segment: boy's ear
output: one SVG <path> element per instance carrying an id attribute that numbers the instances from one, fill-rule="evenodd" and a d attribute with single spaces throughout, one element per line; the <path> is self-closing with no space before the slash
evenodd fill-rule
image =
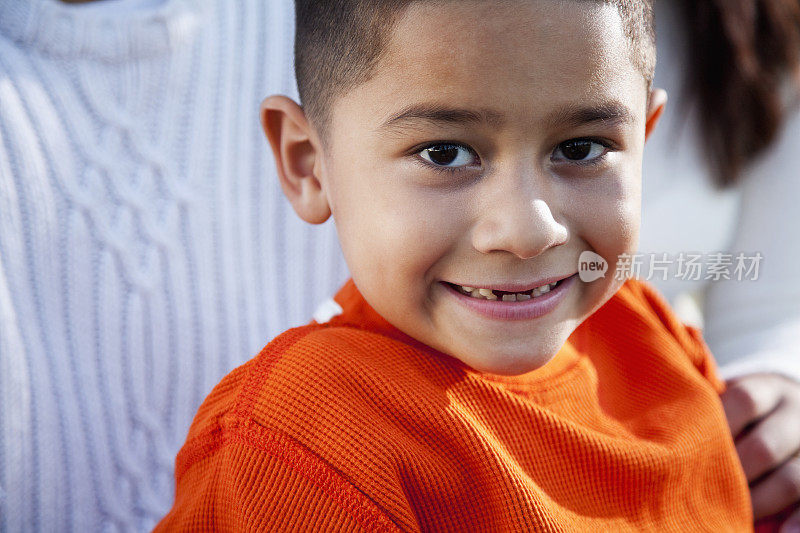
<path id="1" fill-rule="evenodd" d="M 660 88 L 653 88 L 650 93 L 648 109 L 647 108 L 646 118 L 645 141 L 647 140 L 658 122 L 665 108 L 667 100 L 667 94 L 665 90 Z"/>
<path id="2" fill-rule="evenodd" d="M 322 154 L 320 147 L 302 108 L 290 98 L 280 95 L 272 95 L 263 100 L 260 109 L 261 123 L 273 151 L 277 172 L 282 190 L 291 203 L 296 213 L 305 221 L 312 224 L 321 224 L 330 217 L 331 212 L 327 197 L 318 176 Z"/>

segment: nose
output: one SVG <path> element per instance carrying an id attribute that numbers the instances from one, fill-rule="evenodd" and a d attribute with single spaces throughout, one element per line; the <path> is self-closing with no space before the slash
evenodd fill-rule
<path id="1" fill-rule="evenodd" d="M 492 188 L 493 194 L 483 196 L 485 202 L 482 206 L 481 214 L 474 225 L 472 239 L 474 248 L 483 253 L 489 253 L 493 251 L 504 251 L 512 253 L 523 260 L 537 256 L 549 248 L 568 242 L 568 230 L 564 225 L 556 221 L 542 189 L 537 192 L 532 182 L 535 178 L 528 174 L 509 181 L 509 186 Z"/>

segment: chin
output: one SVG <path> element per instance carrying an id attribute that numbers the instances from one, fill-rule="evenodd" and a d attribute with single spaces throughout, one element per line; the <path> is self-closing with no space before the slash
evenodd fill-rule
<path id="1" fill-rule="evenodd" d="M 516 357 L 509 357 L 508 354 L 498 354 L 493 358 L 482 357 L 480 364 L 470 365 L 476 370 L 483 372 L 507 376 L 512 376 L 521 375 L 533 371 L 546 365 L 557 354 L 533 355 L 529 352 Z"/>

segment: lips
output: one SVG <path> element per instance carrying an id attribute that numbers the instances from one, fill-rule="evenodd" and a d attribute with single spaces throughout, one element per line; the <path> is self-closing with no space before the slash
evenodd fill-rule
<path id="1" fill-rule="evenodd" d="M 473 292 L 466 294 L 462 286 L 446 282 L 440 282 L 461 306 L 487 318 L 499 320 L 520 320 L 537 318 L 553 311 L 566 296 L 577 278 L 577 273 L 565 278 L 554 279 L 555 287 L 543 293 L 540 292 L 541 286 L 529 290 L 531 295 L 526 291 L 519 293 L 510 293 L 497 289 L 488 289 L 471 287 Z"/>

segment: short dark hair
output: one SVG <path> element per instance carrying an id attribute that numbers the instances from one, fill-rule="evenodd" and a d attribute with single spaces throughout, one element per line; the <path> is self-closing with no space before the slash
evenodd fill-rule
<path id="1" fill-rule="evenodd" d="M 327 136 L 331 103 L 339 96 L 370 79 L 377 64 L 384 54 L 395 25 L 410 4 L 427 0 L 296 0 L 295 65 L 295 70 L 300 98 L 306 114 L 316 127 L 324 143 Z M 655 67 L 655 26 L 653 8 L 654 0 L 592 0 L 616 6 L 622 19 L 626 36 L 631 46 L 634 64 L 644 76 L 649 92 Z"/>

